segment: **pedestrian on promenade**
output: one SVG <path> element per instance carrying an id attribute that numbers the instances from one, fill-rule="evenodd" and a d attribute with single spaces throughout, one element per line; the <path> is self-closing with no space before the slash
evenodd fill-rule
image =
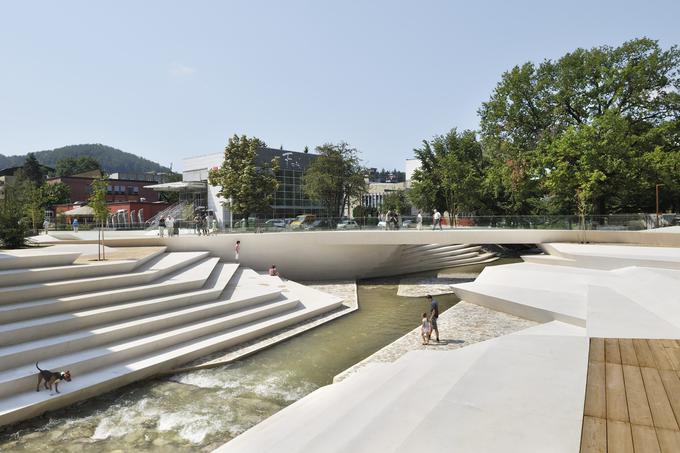
<path id="1" fill-rule="evenodd" d="M 164 217 L 161 217 L 159 220 L 159 235 L 160 237 L 164 237 L 165 230 L 166 226 L 166 222 Z"/>
<path id="2" fill-rule="evenodd" d="M 269 270 L 269 272 L 268 270 L 269 276 L 279 276 L 278 269 L 277 271 L 276 265 L 272 265 Z"/>
<path id="3" fill-rule="evenodd" d="M 437 322 L 439 314 L 439 307 L 438 303 L 431 295 L 427 295 L 427 298 L 430 303 L 430 317 L 431 331 L 434 331 L 436 335 L 435 341 L 438 343 L 440 342 Z M 431 338 L 431 332 L 430 335 Z"/>
<path id="4" fill-rule="evenodd" d="M 423 219 L 422 214 L 422 210 L 419 210 L 417 217 L 417 230 L 422 230 L 422 225 Z"/>
<path id="5" fill-rule="evenodd" d="M 48 235 L 49 222 L 46 218 L 43 223 L 43 226 L 45 235 Z"/>
<path id="6" fill-rule="evenodd" d="M 203 235 L 206 236 L 208 235 L 208 222 L 209 217 L 205 215 L 202 215 L 201 218 L 201 226 Z"/>
<path id="7" fill-rule="evenodd" d="M 441 213 L 436 209 L 434 209 L 433 214 L 433 224 L 432 229 L 435 230 L 438 226 L 440 231 L 441 229 L 442 231 L 441 220 Z"/>
<path id="8" fill-rule="evenodd" d="M 234 245 L 235 259 L 237 261 L 239 261 L 240 244 L 240 240 L 237 240 L 235 246 Z"/>
<path id="9" fill-rule="evenodd" d="M 72 222 L 72 226 L 73 230 L 74 233 L 78 233 L 79 223 L 77 218 L 74 218 Z"/>
<path id="10" fill-rule="evenodd" d="M 169 216 L 166 221 L 166 225 L 168 230 L 168 237 L 172 237 L 174 234 L 174 220 L 172 216 Z"/>
<path id="11" fill-rule="evenodd" d="M 422 313 L 421 328 L 422 344 L 425 345 L 429 344 L 429 341 L 432 329 L 431 323 L 430 323 L 427 312 Z"/>

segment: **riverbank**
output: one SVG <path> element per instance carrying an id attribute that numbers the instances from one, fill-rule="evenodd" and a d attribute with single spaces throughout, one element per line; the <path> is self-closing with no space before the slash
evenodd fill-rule
<path id="1" fill-rule="evenodd" d="M 416 350 L 428 350 L 443 351 L 461 348 L 471 344 L 506 335 L 539 324 L 532 321 L 495 311 L 467 302 L 461 301 L 440 315 L 438 322 L 441 343 L 437 343 L 433 341 L 428 345 L 423 345 L 420 326 L 414 329 L 397 340 L 381 349 L 365 359 L 335 376 L 333 382 L 340 382 L 361 369 L 370 363 L 393 362 L 408 352 Z M 427 287 L 423 284 L 422 291 L 428 291 Z"/>

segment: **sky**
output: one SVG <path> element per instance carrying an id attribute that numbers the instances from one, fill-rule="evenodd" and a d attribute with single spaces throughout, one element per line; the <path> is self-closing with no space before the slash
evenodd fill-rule
<path id="1" fill-rule="evenodd" d="M 523 62 L 555 59 L 579 47 L 615 46 L 642 35 L 659 41 L 663 49 L 680 43 L 680 1 L 540 1 L 372 0 L 200 1 L 31 1 L 0 1 L 0 154 L 12 155 L 82 143 L 103 143 L 181 170 L 183 157 L 221 152 L 232 134 L 257 136 L 271 146 L 300 151 L 329 142 L 345 141 L 359 150 L 366 166 L 401 169 L 422 141 L 455 128 L 474 129 L 479 125 L 478 109 L 490 96 L 502 73 Z"/>

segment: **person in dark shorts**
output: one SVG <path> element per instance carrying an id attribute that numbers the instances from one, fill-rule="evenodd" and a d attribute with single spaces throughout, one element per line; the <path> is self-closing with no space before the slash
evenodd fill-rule
<path id="1" fill-rule="evenodd" d="M 439 307 L 438 303 L 431 295 L 427 295 L 427 299 L 430 303 L 430 316 L 431 332 L 433 332 L 435 332 L 436 336 L 435 342 L 440 342 L 437 321 L 439 314 Z"/>

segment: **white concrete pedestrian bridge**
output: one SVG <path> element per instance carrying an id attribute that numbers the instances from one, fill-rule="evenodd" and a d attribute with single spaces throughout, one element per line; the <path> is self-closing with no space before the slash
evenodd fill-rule
<path id="1" fill-rule="evenodd" d="M 628 231 L 597 230 L 593 231 L 536 229 L 455 228 L 439 231 L 421 230 L 378 231 L 374 230 L 255 233 L 232 233 L 209 236 L 197 236 L 183 232 L 180 236 L 159 238 L 152 232 L 118 231 L 107 232 L 107 244 L 114 246 L 165 246 L 170 251 L 189 251 L 204 250 L 225 260 L 233 260 L 233 247 L 236 240 L 242 240 L 240 263 L 255 269 L 266 269 L 275 263 L 284 276 L 297 280 L 318 280 L 363 278 L 402 274 L 486 261 L 493 258 L 478 246 L 486 244 L 538 244 L 560 242 L 625 243 L 643 245 L 680 246 L 680 234 L 675 234 L 673 228 L 656 230 Z M 63 243 L 96 242 L 96 231 L 74 234 L 69 232 L 35 237 L 37 241 Z"/>

